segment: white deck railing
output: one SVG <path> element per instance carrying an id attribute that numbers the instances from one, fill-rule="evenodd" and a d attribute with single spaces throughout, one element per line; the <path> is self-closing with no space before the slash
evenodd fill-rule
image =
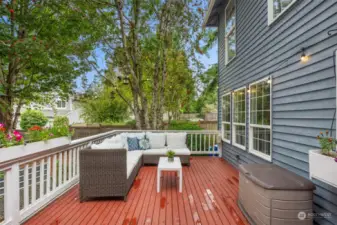
<path id="1" fill-rule="evenodd" d="M 0 225 L 16 225 L 25 221 L 77 183 L 79 178 L 79 151 L 84 148 L 93 143 L 100 143 L 105 139 L 122 132 L 136 132 L 134 131 L 112 131 L 84 138 L 72 141 L 71 144 L 53 149 L 42 151 L 36 154 L 15 158 L 5 161 L 0 160 L 0 172 L 3 176 L 0 180 Z M 221 153 L 214 147 L 218 142 L 218 131 L 167 131 L 170 132 L 188 132 L 187 144 L 193 155 L 218 155 Z M 152 131 L 155 132 L 163 132 L 161 131 Z"/>

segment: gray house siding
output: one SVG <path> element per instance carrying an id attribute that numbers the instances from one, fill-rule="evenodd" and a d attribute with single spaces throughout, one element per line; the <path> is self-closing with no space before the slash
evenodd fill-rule
<path id="1" fill-rule="evenodd" d="M 272 77 L 272 162 L 309 179 L 308 151 L 319 147 L 316 137 L 320 131 L 330 130 L 336 106 L 336 80 L 333 54 L 337 47 L 337 35 L 328 36 L 327 31 L 337 28 L 337 0 L 299 0 L 279 18 L 268 27 L 268 19 L 267 0 L 236 0 L 236 33 L 237 54 L 235 59 L 225 66 L 224 29 L 224 7 L 219 13 L 219 36 L 218 40 L 219 52 L 219 118 L 219 130 L 221 126 L 221 96 L 234 89 L 246 86 L 253 82 L 268 76 Z M 337 189 L 315 179 L 316 189 L 314 197 L 314 212 L 329 212 L 333 215 L 329 218 L 318 218 L 314 220 L 318 224 L 337 224 Z M 241 163 L 269 163 L 250 153 L 247 146 L 245 151 L 223 141 L 222 156 L 236 167 Z M 310 58 L 307 63 L 300 63 L 301 50 L 303 46 Z M 249 131 L 248 126 L 249 116 L 248 103 L 246 109 L 247 132 L 246 139 L 248 144 Z M 335 137 L 336 120 L 332 126 Z"/>

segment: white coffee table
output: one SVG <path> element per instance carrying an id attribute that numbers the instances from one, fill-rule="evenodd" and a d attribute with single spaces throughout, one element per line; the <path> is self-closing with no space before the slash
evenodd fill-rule
<path id="1" fill-rule="evenodd" d="M 157 170 L 157 192 L 160 192 L 161 176 L 161 172 L 164 171 L 176 171 L 178 172 L 179 180 L 179 191 L 181 194 L 182 190 L 182 167 L 181 162 L 179 157 L 174 157 L 174 162 L 168 162 L 168 158 L 166 157 L 160 157 Z"/>

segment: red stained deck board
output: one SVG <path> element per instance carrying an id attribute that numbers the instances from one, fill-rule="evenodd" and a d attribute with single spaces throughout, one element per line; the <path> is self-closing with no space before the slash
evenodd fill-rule
<path id="1" fill-rule="evenodd" d="M 157 175 L 156 166 L 148 166 L 142 167 L 128 195 L 128 201 L 107 199 L 103 200 L 96 200 L 80 203 L 79 198 L 79 187 L 77 185 L 64 194 L 25 223 L 25 225 L 40 224 L 46 225 L 59 224 L 97 224 L 101 225 L 114 224 L 128 225 L 145 224 L 150 224 L 154 225 L 163 224 L 167 225 L 204 224 L 202 225 L 225 224 L 247 225 L 249 224 L 241 212 L 237 205 L 238 191 L 238 171 L 225 161 L 215 157 L 193 157 L 190 167 L 183 167 L 183 192 L 179 193 L 178 189 L 179 181 L 175 172 L 164 172 L 161 184 L 161 192 L 158 194 L 156 189 Z"/>

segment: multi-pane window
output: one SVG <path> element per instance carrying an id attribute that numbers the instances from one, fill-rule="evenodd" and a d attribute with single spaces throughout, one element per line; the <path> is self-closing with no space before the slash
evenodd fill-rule
<path id="1" fill-rule="evenodd" d="M 225 64 L 229 63 L 236 55 L 236 11 L 235 0 L 230 0 L 225 10 Z"/>
<path id="2" fill-rule="evenodd" d="M 242 148 L 245 149 L 246 143 L 246 88 L 242 88 L 233 92 L 233 144 L 237 145 Z"/>
<path id="3" fill-rule="evenodd" d="M 250 149 L 254 154 L 254 152 L 261 156 L 269 159 L 271 155 L 271 137 L 270 133 L 271 125 L 270 127 L 271 115 L 271 80 L 268 78 L 250 85 L 250 128 L 249 132 L 250 140 Z"/>
<path id="4" fill-rule="evenodd" d="M 61 109 L 66 108 L 66 102 L 62 100 L 58 100 L 56 103 L 57 108 Z"/>
<path id="5" fill-rule="evenodd" d="M 231 121 L 231 98 L 230 92 L 222 97 L 222 138 L 223 140 L 228 142 L 230 141 L 231 133 L 230 125 Z"/>
<path id="6" fill-rule="evenodd" d="M 297 0 L 268 0 L 268 16 L 269 24 L 272 22 L 286 10 Z"/>

